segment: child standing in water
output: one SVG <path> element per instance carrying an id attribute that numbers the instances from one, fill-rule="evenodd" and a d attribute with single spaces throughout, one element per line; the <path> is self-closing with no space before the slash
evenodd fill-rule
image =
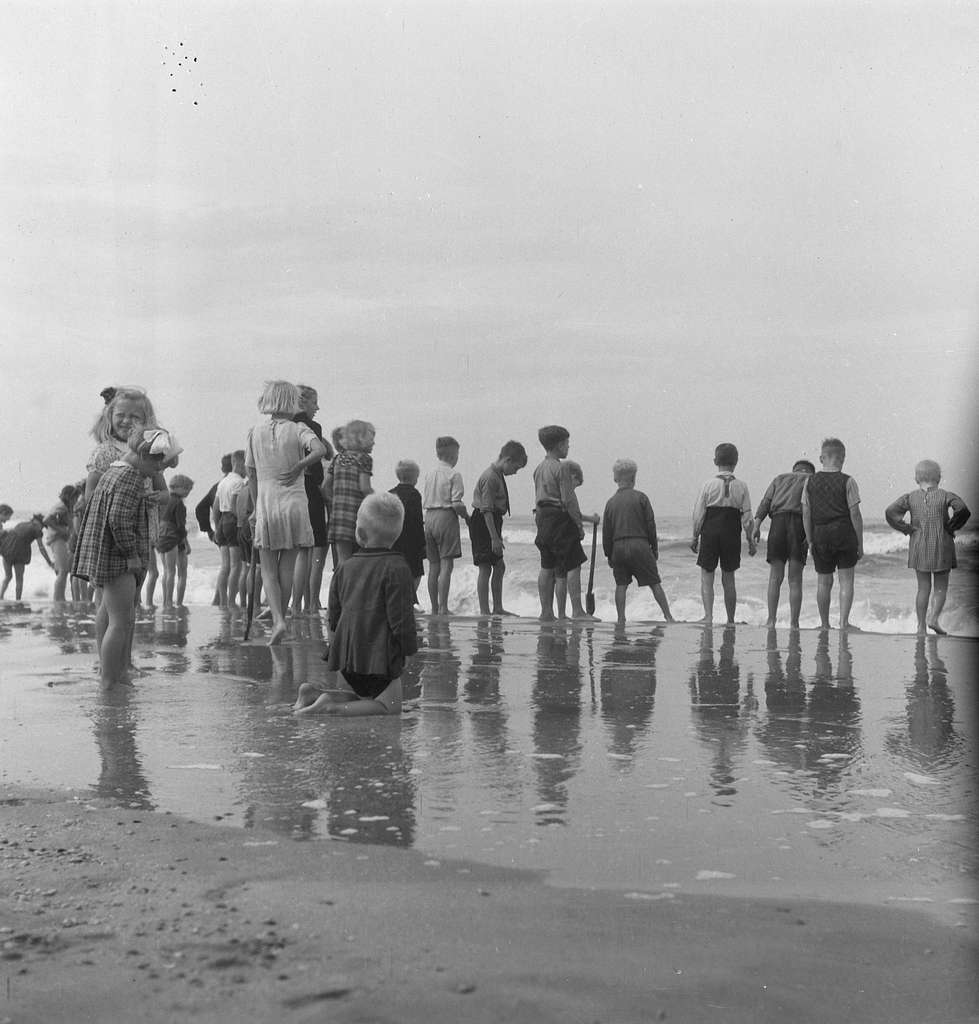
<path id="1" fill-rule="evenodd" d="M 925 635 L 928 628 L 940 636 L 947 633 L 938 622 L 947 597 L 950 569 L 958 567 L 953 536 L 969 519 L 970 511 L 959 496 L 940 488 L 941 472 L 939 464 L 932 460 L 922 460 L 915 466 L 915 479 L 919 489 L 902 496 L 886 508 L 885 516 L 889 526 L 910 537 L 908 567 L 916 571 L 917 583 L 916 608 L 918 635 Z M 910 512 L 910 526 L 904 519 Z"/>
<path id="2" fill-rule="evenodd" d="M 424 574 L 424 562 L 426 551 L 422 497 L 416 486 L 420 475 L 420 469 L 416 461 L 404 459 L 398 462 L 395 472 L 399 482 L 397 486 L 389 491 L 400 500 L 404 508 L 404 524 L 401 532 L 391 549 L 399 552 L 406 558 L 413 578 L 417 604 L 417 588 Z"/>
<path id="3" fill-rule="evenodd" d="M 701 569 L 701 591 L 705 625 L 713 622 L 714 584 L 716 568 L 720 564 L 722 588 L 728 625 L 734 623 L 737 599 L 735 574 L 740 565 L 742 527 L 748 541 L 750 557 L 757 553 L 748 487 L 733 475 L 740 456 L 737 447 L 730 443 L 722 443 L 715 448 L 714 463 L 719 473 L 704 483 L 694 507 L 691 549 L 698 554 L 697 564 Z"/>
<path id="4" fill-rule="evenodd" d="M 375 441 L 375 427 L 367 421 L 351 420 L 342 430 L 342 446 L 332 461 L 324 479 L 324 499 L 330 510 L 327 537 L 333 549 L 335 566 L 340 566 L 356 550 L 356 518 L 361 503 L 370 492 L 373 464 L 371 456 Z"/>
<path id="5" fill-rule="evenodd" d="M 34 542 L 52 570 L 57 571 L 42 541 L 44 514 L 37 513 L 28 520 L 2 532 L 0 539 L 0 551 L 4 567 L 4 578 L 0 588 L 0 601 L 4 598 L 11 579 L 15 577 L 15 600 L 21 601 L 23 590 L 24 567 L 31 562 L 32 546 Z"/>
<path id="6" fill-rule="evenodd" d="M 175 465 L 181 449 L 167 431 L 156 427 L 146 430 L 138 427 L 132 431 L 126 453 L 109 465 L 100 478 L 86 506 L 72 567 L 72 573 L 102 589 L 102 598 L 96 616 L 96 639 L 99 647 L 101 684 L 105 690 L 129 682 L 129 669 L 136 600 L 151 553 L 150 508 L 155 506 L 148 497 L 144 482 L 160 475 L 168 465 Z"/>
<path id="7" fill-rule="evenodd" d="M 403 555 L 390 549 L 403 527 L 404 507 L 397 497 L 387 492 L 371 494 L 364 499 L 357 513 L 356 536 L 360 549 L 343 563 L 331 579 L 328 609 L 328 669 L 340 672 L 347 686 L 331 691 L 307 682 L 300 687 L 294 709 L 296 713 L 320 713 L 364 716 L 401 713 L 402 685 L 400 677 L 407 658 L 417 653 L 417 633 L 413 610 L 414 588 L 410 571 Z"/>
<path id="8" fill-rule="evenodd" d="M 161 513 L 157 549 L 160 553 L 163 564 L 163 609 L 174 608 L 174 594 L 176 586 L 176 607 L 183 607 L 187 578 L 188 557 L 190 549 L 186 524 L 187 514 L 185 502 L 193 486 L 193 481 L 185 475 L 175 474 L 169 482 L 170 498 Z"/>

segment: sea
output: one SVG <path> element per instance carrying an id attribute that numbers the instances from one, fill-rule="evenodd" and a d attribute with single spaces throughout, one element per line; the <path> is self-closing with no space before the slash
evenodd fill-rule
<path id="1" fill-rule="evenodd" d="M 915 633 L 915 573 L 907 567 L 908 538 L 890 528 L 884 521 L 865 520 L 864 557 L 857 567 L 852 623 L 865 631 L 886 634 Z M 702 617 L 699 568 L 689 546 L 689 516 L 662 516 L 657 519 L 659 538 L 659 570 L 675 618 L 694 622 Z M 504 603 L 508 610 L 522 616 L 539 615 L 537 584 L 539 562 L 532 517 L 512 516 L 504 525 L 505 558 Z M 951 573 L 948 601 L 941 621 L 950 634 L 979 638 L 979 531 L 966 529 L 956 536 L 958 568 Z M 762 626 L 767 618 L 766 532 L 763 528 L 762 541 L 754 558 L 743 549 L 741 567 L 737 575 L 737 620 Z M 219 564 L 218 549 L 203 535 L 192 531 L 186 604 L 211 605 Z M 476 570 L 472 563 L 467 537 L 463 536 L 463 555 L 455 564 L 450 595 L 450 612 L 460 615 L 477 615 Z M 597 617 L 614 621 L 614 579 L 602 552 L 600 527 L 597 532 L 592 589 Z M 25 571 L 24 601 L 51 599 L 53 575 L 36 550 Z M 655 621 L 663 618 L 648 589 L 631 587 L 626 610 L 628 620 Z M 815 595 L 816 575 L 810 563 L 804 574 L 804 596 L 800 624 L 804 629 L 818 626 Z M 784 583 L 777 625 L 788 624 L 788 590 Z M 723 602 L 718 575 L 714 617 L 723 617 Z M 589 589 L 591 561 L 582 566 L 582 593 Z M 591 557 L 594 531 L 586 527 L 585 552 Z M 419 589 L 420 610 L 428 610 L 424 581 Z M 330 577 L 329 569 L 324 575 L 322 602 L 325 607 Z M 834 588 L 831 622 L 837 614 L 838 588 Z M 158 605 L 162 596 L 158 585 L 155 600 Z M 6 599 L 14 595 L 12 581 Z"/>

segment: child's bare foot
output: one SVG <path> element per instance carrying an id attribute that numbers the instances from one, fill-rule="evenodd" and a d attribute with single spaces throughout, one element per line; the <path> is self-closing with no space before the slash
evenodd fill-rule
<path id="1" fill-rule="evenodd" d="M 589 613 L 583 609 L 582 610 L 573 612 L 572 619 L 574 621 L 601 621 L 598 617 Z"/>
<path id="2" fill-rule="evenodd" d="M 675 623 L 677 620 L 670 614 L 665 615 L 665 622 L 670 623 Z"/>
<path id="3" fill-rule="evenodd" d="M 273 629 L 267 644 L 267 646 L 274 646 L 280 644 L 287 634 L 285 623 Z"/>
<path id="4" fill-rule="evenodd" d="M 516 617 L 516 613 L 511 612 L 507 610 L 501 608 L 499 609 L 494 609 L 491 614 L 495 616 Z"/>
<path id="5" fill-rule="evenodd" d="M 556 621 L 555 616 L 552 612 L 542 612 L 539 617 L 539 621 L 544 622 L 552 622 Z"/>
<path id="6" fill-rule="evenodd" d="M 928 628 L 940 636 L 948 636 L 947 631 L 936 622 L 928 623 Z"/>
<path id="7" fill-rule="evenodd" d="M 775 628 L 776 623 L 774 618 L 770 618 L 766 620 L 765 625 L 766 628 Z"/>
<path id="8" fill-rule="evenodd" d="M 852 624 L 848 623 L 841 623 L 840 628 L 841 632 L 848 632 L 859 633 L 863 631 L 860 628 Z"/>

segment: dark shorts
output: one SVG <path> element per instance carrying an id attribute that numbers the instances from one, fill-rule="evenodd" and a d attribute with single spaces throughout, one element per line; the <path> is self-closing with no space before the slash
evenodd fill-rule
<path id="1" fill-rule="evenodd" d="M 858 539 L 850 519 L 814 526 L 813 542 L 811 546 L 814 566 L 818 574 L 831 574 L 838 569 L 854 568 L 858 560 Z"/>
<path id="2" fill-rule="evenodd" d="M 660 584 L 661 580 L 658 571 L 657 561 L 647 540 L 636 537 L 617 540 L 613 548 L 611 562 L 615 583 L 619 586 L 628 586 L 634 577 L 639 586 L 654 586 Z"/>
<path id="3" fill-rule="evenodd" d="M 375 699 L 394 681 L 385 676 L 377 674 L 367 674 L 359 673 L 349 670 L 342 670 L 341 675 L 348 684 L 361 699 Z"/>
<path id="4" fill-rule="evenodd" d="M 310 477 L 306 477 L 306 490 L 308 506 L 308 512 L 314 539 L 313 547 L 328 547 L 328 542 L 326 510 L 324 501 L 317 486 L 310 483 Z"/>
<path id="5" fill-rule="evenodd" d="M 215 531 L 214 541 L 220 547 L 233 546 L 237 546 L 238 540 L 237 518 L 235 512 L 224 512 L 220 514 Z"/>
<path id="6" fill-rule="evenodd" d="M 738 509 L 723 507 L 708 507 L 701 531 L 697 565 L 709 572 L 715 572 L 719 562 L 722 572 L 735 572 L 740 566 L 741 542 L 741 513 Z"/>
<path id="7" fill-rule="evenodd" d="M 178 539 L 178 535 L 172 523 L 163 521 L 160 525 L 157 541 L 155 545 L 156 549 L 162 554 L 174 549 L 184 542 Z"/>
<path id="8" fill-rule="evenodd" d="M 783 512 L 772 516 L 767 542 L 767 550 L 766 559 L 768 563 L 794 561 L 806 564 L 808 549 L 801 513 Z"/>
<path id="9" fill-rule="evenodd" d="M 587 561 L 576 524 L 569 514 L 563 509 L 556 506 L 537 506 L 535 515 L 537 530 L 535 544 L 540 552 L 541 569 L 553 570 L 557 576 L 562 577 Z"/>
<path id="10" fill-rule="evenodd" d="M 503 555 L 493 553 L 490 535 L 484 517 L 486 513 L 474 509 L 470 519 L 469 530 L 474 565 L 495 565 L 503 561 Z M 498 535 L 502 538 L 502 529 L 503 515 L 497 511 L 492 514 Z"/>

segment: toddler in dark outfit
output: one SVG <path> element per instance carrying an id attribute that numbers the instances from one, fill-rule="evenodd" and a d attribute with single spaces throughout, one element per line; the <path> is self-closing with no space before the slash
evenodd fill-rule
<path id="1" fill-rule="evenodd" d="M 363 500 L 356 516 L 356 538 L 360 549 L 341 565 L 331 580 L 328 609 L 328 669 L 340 672 L 344 684 L 332 690 L 309 682 L 300 686 L 294 712 L 352 715 L 400 714 L 402 703 L 401 673 L 408 657 L 417 653 L 417 634 L 413 610 L 414 590 L 410 569 L 402 554 L 389 550 L 401 532 L 404 518 L 404 508 L 397 496 L 386 492 L 370 494 Z"/>

